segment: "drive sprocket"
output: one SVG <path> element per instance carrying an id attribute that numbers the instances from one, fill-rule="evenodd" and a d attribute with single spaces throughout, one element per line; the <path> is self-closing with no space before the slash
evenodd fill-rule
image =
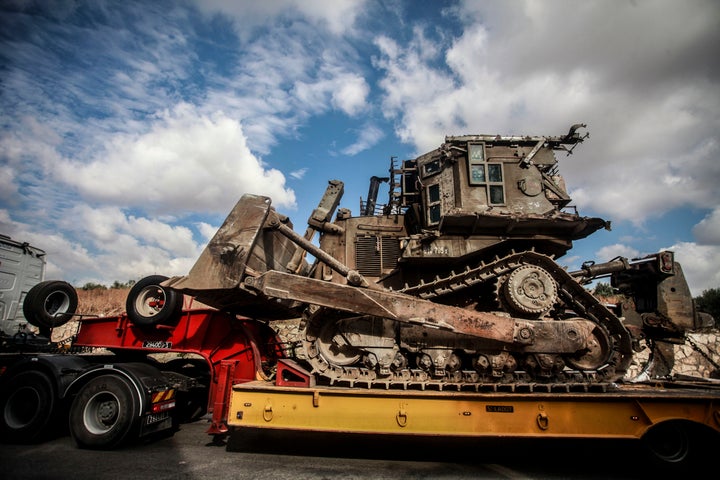
<path id="1" fill-rule="evenodd" d="M 550 273 L 538 265 L 526 264 L 514 269 L 506 278 L 501 287 L 503 300 L 509 311 L 528 318 L 538 318 L 550 311 L 557 301 L 557 288 L 556 283 Z"/>

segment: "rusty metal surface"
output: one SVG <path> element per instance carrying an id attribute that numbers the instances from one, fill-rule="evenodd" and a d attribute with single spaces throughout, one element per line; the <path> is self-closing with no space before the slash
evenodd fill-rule
<path id="1" fill-rule="evenodd" d="M 258 236 L 270 210 L 270 198 L 252 195 L 244 195 L 238 202 L 200 256 L 187 276 L 170 278 L 162 285 L 179 290 L 206 290 L 236 288 L 242 281 L 248 259 Z"/>
<path id="2" fill-rule="evenodd" d="M 522 350 L 530 352 L 550 352 L 557 353 L 574 352 L 584 347 L 594 327 L 592 322 L 580 319 L 564 321 L 558 320 L 549 322 L 541 321 L 520 320 L 487 312 L 480 312 L 441 304 L 394 292 L 359 288 L 304 278 L 298 278 L 293 275 L 273 271 L 254 278 L 247 277 L 245 284 L 271 298 L 290 299 L 364 315 L 370 315 L 428 327 L 448 330 L 462 334 L 509 344 L 515 343 L 523 346 Z"/>

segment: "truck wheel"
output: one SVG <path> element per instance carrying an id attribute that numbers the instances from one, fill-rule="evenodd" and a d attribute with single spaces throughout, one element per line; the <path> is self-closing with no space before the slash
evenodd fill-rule
<path id="1" fill-rule="evenodd" d="M 126 310 L 128 317 L 136 326 L 151 326 L 159 324 L 170 325 L 176 324 L 180 317 L 183 304 L 183 295 L 176 291 L 161 287 L 160 283 L 168 279 L 160 275 L 154 275 L 143 278 L 131 288 L 126 301 Z"/>
<path id="2" fill-rule="evenodd" d="M 27 293 L 23 303 L 23 314 L 30 324 L 40 328 L 53 328 L 63 325 L 69 321 L 76 312 L 78 304 L 78 298 L 76 290 L 69 283 L 62 281 L 44 281 L 33 286 Z"/>
<path id="3" fill-rule="evenodd" d="M 118 376 L 110 374 L 100 376 L 88 382 L 79 392 L 71 406 L 69 417 L 69 427 L 71 435 L 80 448 L 97 449 L 111 449 L 120 445 L 128 439 L 136 424 L 138 417 L 140 405 L 140 400 L 136 395 L 135 390 L 128 380 Z"/>
<path id="4" fill-rule="evenodd" d="M 13 442 L 24 443 L 29 443 L 37 441 L 52 431 L 50 427 L 54 416 L 55 404 L 55 391 L 51 379 L 42 372 L 32 370 L 19 372 L 3 383 L 0 393 L 0 438 Z"/>

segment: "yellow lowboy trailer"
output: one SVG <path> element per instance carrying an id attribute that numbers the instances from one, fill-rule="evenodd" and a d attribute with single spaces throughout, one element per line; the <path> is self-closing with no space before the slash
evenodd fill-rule
<path id="1" fill-rule="evenodd" d="M 235 385 L 232 390 L 227 424 L 234 429 L 265 429 L 364 434 L 460 437 L 639 439 L 654 459 L 670 466 L 684 466 L 720 446 L 720 382 L 695 380 L 682 381 L 603 385 L 591 392 L 578 386 L 580 391 L 543 391 L 543 384 L 501 391 L 502 385 L 489 391 L 405 390 L 328 386 L 295 386 L 290 382 L 256 381 Z"/>
<path id="2" fill-rule="evenodd" d="M 354 388 L 308 388 L 270 386 L 264 382 L 252 382 L 235 387 L 231 396 L 229 426 L 311 431 L 458 436 L 574 437 L 641 438 L 652 426 L 671 420 L 681 420 L 709 426 L 720 433 L 720 401 L 717 396 L 701 396 L 659 388 L 640 388 L 600 394 L 594 393 L 491 393 L 365 390 Z"/>

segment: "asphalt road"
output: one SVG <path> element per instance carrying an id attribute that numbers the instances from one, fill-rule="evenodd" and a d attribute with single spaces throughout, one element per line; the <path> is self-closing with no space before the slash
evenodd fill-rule
<path id="1" fill-rule="evenodd" d="M 64 436 L 36 445 L 0 445 L 0 479 L 62 479 L 85 480 L 120 479 L 209 479 L 217 480 L 232 479 L 393 479 L 560 479 L 566 478 L 631 479 L 647 477 L 648 471 L 634 456 L 635 445 L 630 442 L 588 441 L 513 441 L 505 439 L 477 440 L 378 438 L 370 436 L 356 436 L 277 433 L 246 431 L 230 437 L 225 444 L 216 445 L 205 432 L 208 425 L 205 420 L 183 425 L 175 435 L 111 451 L 92 451 L 78 449 L 70 437 Z"/>

